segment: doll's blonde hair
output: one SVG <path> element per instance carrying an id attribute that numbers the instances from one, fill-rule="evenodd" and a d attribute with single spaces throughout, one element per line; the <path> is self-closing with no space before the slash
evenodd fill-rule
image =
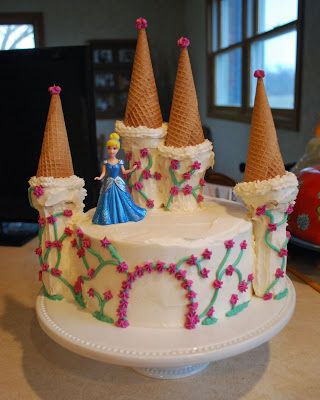
<path id="1" fill-rule="evenodd" d="M 112 147 L 114 146 L 120 149 L 120 136 L 116 133 L 111 133 L 109 137 L 109 139 L 106 144 L 107 147 L 111 146 Z"/>

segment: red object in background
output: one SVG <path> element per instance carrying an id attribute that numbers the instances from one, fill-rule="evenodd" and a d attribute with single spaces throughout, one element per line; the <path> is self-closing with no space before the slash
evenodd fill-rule
<path id="1" fill-rule="evenodd" d="M 316 167 L 311 167 L 301 170 L 298 178 L 299 180 L 299 191 L 293 213 L 289 217 L 289 221 L 288 229 L 295 237 L 314 244 L 320 245 L 320 166 L 314 166 Z"/>

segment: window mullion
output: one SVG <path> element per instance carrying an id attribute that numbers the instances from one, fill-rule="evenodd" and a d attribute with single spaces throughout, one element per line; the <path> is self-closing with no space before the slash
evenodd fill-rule
<path id="1" fill-rule="evenodd" d="M 221 0 L 218 0 L 217 3 L 217 10 L 218 14 L 217 23 L 217 49 L 219 50 L 221 47 Z"/>

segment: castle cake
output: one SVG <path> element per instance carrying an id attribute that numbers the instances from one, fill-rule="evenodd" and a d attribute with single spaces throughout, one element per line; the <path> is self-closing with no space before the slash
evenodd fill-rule
<path id="1" fill-rule="evenodd" d="M 39 246 L 35 249 L 40 265 L 39 278 L 42 282 L 43 294 L 52 300 L 73 302 L 102 322 L 119 327 L 195 328 L 228 321 L 250 306 L 250 301 L 254 295 L 270 301 L 280 301 L 287 293 L 285 275 L 289 235 L 286 231 L 286 222 L 297 194 L 297 181 L 294 175 L 285 171 L 280 153 L 275 130 L 264 87 L 262 71 L 255 72 L 258 80 L 251 128 L 249 149 L 244 182 L 237 185 L 235 191 L 247 207 L 235 202 L 204 198 L 202 192 L 205 170 L 214 163 L 212 143 L 204 138 L 188 51 L 189 41 L 186 37 L 179 39 L 180 54 L 171 111 L 168 125 L 163 123 L 147 40 L 145 19 L 139 18 L 136 22 L 138 37 L 127 106 L 124 120 L 116 122 L 115 131 L 107 145 L 109 153 L 113 158 L 106 161 L 110 181 L 102 191 L 110 189 L 110 185 L 118 185 L 119 191 L 130 191 L 135 204 L 146 211 L 138 222 L 101 224 L 92 222 L 95 210 L 83 213 L 85 195 L 84 180 L 74 175 L 60 98 L 60 88 L 56 86 L 49 88 L 51 99 L 37 175 L 30 179 L 29 198 L 31 205 L 39 211 Z M 125 153 L 126 163 L 114 158 L 120 146 L 120 139 Z M 126 190 L 118 178 L 120 170 L 125 171 Z M 119 163 L 117 173 L 109 172 Z M 105 179 L 103 172 L 99 178 Z"/>

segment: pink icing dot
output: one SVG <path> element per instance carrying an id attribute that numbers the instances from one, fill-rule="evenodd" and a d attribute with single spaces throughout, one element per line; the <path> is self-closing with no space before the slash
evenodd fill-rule
<path id="1" fill-rule="evenodd" d="M 265 73 L 264 70 L 261 70 L 259 69 L 254 72 L 254 77 L 257 78 L 263 78 L 265 77 Z"/>
<path id="2" fill-rule="evenodd" d="M 137 30 L 146 29 L 148 25 L 147 20 L 145 18 L 141 17 L 136 19 L 135 24 Z"/>
<path id="3" fill-rule="evenodd" d="M 190 41 L 187 37 L 183 37 L 183 36 L 178 39 L 177 44 L 180 48 L 186 48 L 190 45 Z"/>
<path id="4" fill-rule="evenodd" d="M 54 86 L 49 87 L 48 90 L 51 95 L 55 95 L 60 94 L 61 90 L 62 90 L 60 86 L 52 85 Z"/>

